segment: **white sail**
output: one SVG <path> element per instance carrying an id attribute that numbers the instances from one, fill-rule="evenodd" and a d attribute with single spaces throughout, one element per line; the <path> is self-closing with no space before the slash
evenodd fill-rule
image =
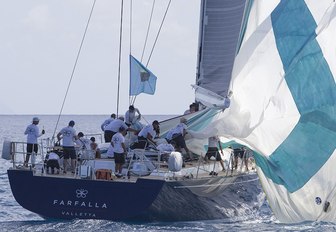
<path id="1" fill-rule="evenodd" d="M 336 25 L 336 11 L 335 2 L 331 0 L 303 0 L 287 1 L 254 1 L 251 9 L 245 37 L 235 60 L 232 76 L 231 87 L 233 94 L 230 108 L 219 114 L 210 124 L 207 129 L 228 139 L 247 145 L 255 151 L 255 157 L 258 171 L 262 185 L 268 197 L 269 203 L 277 219 L 283 222 L 297 222 L 311 220 L 336 222 L 336 171 L 335 167 L 336 157 L 336 86 L 335 82 L 336 68 L 336 45 L 335 41 Z"/>
<path id="2" fill-rule="evenodd" d="M 202 103 L 202 105 L 203 105 L 210 108 L 215 107 L 223 108 L 227 108 L 225 104 L 226 103 L 225 98 L 207 89 L 205 89 L 199 86 L 193 85 L 192 86 L 195 90 L 195 97 L 196 101 Z"/>

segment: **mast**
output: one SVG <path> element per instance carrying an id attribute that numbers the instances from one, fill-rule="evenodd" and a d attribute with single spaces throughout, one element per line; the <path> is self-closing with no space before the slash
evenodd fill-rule
<path id="1" fill-rule="evenodd" d="M 203 0 L 201 1 L 200 14 L 199 33 L 199 41 L 197 57 L 197 64 L 196 68 L 197 68 L 196 78 L 195 82 L 197 86 L 198 85 L 198 81 L 200 77 L 201 67 L 202 52 L 203 38 L 203 30 L 204 18 L 205 0 Z"/>
<path id="2" fill-rule="evenodd" d="M 123 15 L 123 0 L 121 0 L 121 12 L 120 29 L 120 33 L 119 50 L 119 56 L 118 73 L 118 80 L 117 97 L 117 116 L 119 116 L 119 106 L 120 90 L 120 74 L 121 64 L 121 60 L 122 40 L 122 31 Z"/>

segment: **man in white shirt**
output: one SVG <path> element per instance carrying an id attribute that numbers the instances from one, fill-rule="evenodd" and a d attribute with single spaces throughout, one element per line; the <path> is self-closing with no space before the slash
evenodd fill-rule
<path id="1" fill-rule="evenodd" d="M 138 139 L 137 148 L 143 148 L 147 147 L 151 144 L 156 145 L 156 143 L 154 140 L 155 136 L 156 137 L 158 129 L 159 129 L 159 123 L 156 119 L 152 122 L 153 123 L 146 126 L 140 131 L 138 135 Z"/>
<path id="2" fill-rule="evenodd" d="M 124 127 L 120 127 L 118 132 L 114 135 L 113 135 L 112 139 L 111 144 L 113 148 L 114 157 L 115 161 L 115 170 L 117 174 L 116 175 L 117 177 L 121 177 L 122 170 L 122 166 L 125 162 L 126 150 L 125 140 L 124 136 L 126 135 L 126 131 Z"/>
<path id="3" fill-rule="evenodd" d="M 105 130 L 108 135 L 108 139 L 107 142 L 111 142 L 111 140 L 114 134 L 116 134 L 119 130 L 120 127 L 122 127 L 127 131 L 129 131 L 138 132 L 138 131 L 131 128 L 127 126 L 125 122 L 124 121 L 124 117 L 121 116 L 114 120 L 105 127 Z"/>
<path id="4" fill-rule="evenodd" d="M 83 132 L 79 132 L 77 136 L 77 140 L 75 140 L 75 148 L 79 157 L 81 160 L 90 159 L 94 159 L 95 157 L 95 155 L 91 148 L 91 141 L 87 138 L 85 138 Z"/>
<path id="5" fill-rule="evenodd" d="M 114 134 L 116 134 L 121 126 L 125 128 L 125 129 L 129 127 L 124 123 L 124 118 L 121 116 L 116 119 L 112 121 L 107 125 L 105 127 L 104 138 L 105 136 L 105 142 L 111 142 L 111 140 Z"/>
<path id="6" fill-rule="evenodd" d="M 70 157 L 71 160 L 71 169 L 72 173 L 75 173 L 76 152 L 75 150 L 74 141 L 78 139 L 77 138 L 76 132 L 74 128 L 75 122 L 71 120 L 68 125 L 69 126 L 63 128 L 57 135 L 58 141 L 62 140 L 64 159 L 63 165 L 64 171 L 63 173 L 66 174 L 67 168 L 67 164 Z"/>
<path id="7" fill-rule="evenodd" d="M 24 163 L 24 166 L 28 166 L 28 163 L 31 155 L 33 150 L 36 155 L 38 151 L 38 147 L 37 138 L 45 134 L 45 131 L 43 129 L 40 135 L 39 130 L 40 129 L 36 126 L 39 124 L 39 119 L 38 117 L 34 117 L 32 121 L 32 124 L 28 125 L 24 133 L 26 136 L 27 134 L 27 145 L 26 150 L 27 152 Z"/>
<path id="8" fill-rule="evenodd" d="M 89 139 L 85 138 L 83 132 L 79 132 L 77 136 L 77 140 L 75 140 L 75 144 L 78 149 L 82 149 L 89 150 L 91 149 L 90 143 L 91 143 Z"/>
<path id="9" fill-rule="evenodd" d="M 181 149 L 184 149 L 186 152 L 190 160 L 194 159 L 193 158 L 190 153 L 188 148 L 186 145 L 185 140 L 184 138 L 187 133 L 187 124 L 186 126 L 187 121 L 186 119 L 182 117 L 180 120 L 180 123 L 174 128 L 169 131 L 166 136 L 166 140 L 170 143 L 172 141 L 174 141 L 176 144 L 176 151 L 182 152 L 181 151 Z"/>
<path id="10" fill-rule="evenodd" d="M 105 131 L 106 126 L 112 122 L 114 119 L 115 121 L 116 115 L 114 114 L 115 113 L 111 114 L 111 117 L 105 120 L 101 125 L 101 130 L 104 131 L 104 136 L 105 142 L 109 142 L 111 141 L 111 137 L 110 139 L 109 136 Z"/>
<path id="11" fill-rule="evenodd" d="M 221 152 L 223 155 L 223 152 L 221 144 L 219 139 L 218 136 L 213 136 L 208 138 L 208 148 L 207 152 L 205 156 L 205 160 L 207 160 L 213 157 L 217 160 L 215 161 L 219 161 L 222 168 L 222 171 L 225 171 L 224 163 L 219 152 L 218 147 L 219 146 Z"/>
<path id="12" fill-rule="evenodd" d="M 55 173 L 59 174 L 60 167 L 59 162 L 59 158 L 58 154 L 54 151 L 52 151 L 47 155 L 48 157 L 46 165 L 47 170 L 46 171 L 49 175 L 49 173 L 54 174 L 55 172 L 55 167 L 57 170 L 57 172 Z M 49 167 L 51 169 L 50 171 L 52 172 L 49 172 Z"/>
<path id="13" fill-rule="evenodd" d="M 132 105 L 130 105 L 128 111 L 126 111 L 125 116 L 125 123 L 129 126 L 130 126 L 134 123 L 135 123 L 136 120 L 140 120 L 141 118 L 141 114 L 139 110 Z M 138 114 L 136 117 L 136 113 Z"/>

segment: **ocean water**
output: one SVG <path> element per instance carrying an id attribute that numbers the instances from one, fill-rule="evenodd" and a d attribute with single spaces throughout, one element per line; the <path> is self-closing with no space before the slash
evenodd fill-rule
<path id="1" fill-rule="evenodd" d="M 258 210 L 247 210 L 238 217 L 220 220 L 195 221 L 185 222 L 166 222 L 136 223 L 115 222 L 100 220 L 47 220 L 42 218 L 38 215 L 24 209 L 16 202 L 11 192 L 6 171 L 12 164 L 6 160 L 0 159 L 0 231 L 87 231 L 336 231 L 336 225 L 331 223 L 315 222 L 307 222 L 295 224 L 287 224 L 279 223 L 274 216 L 266 201 L 262 199 L 259 202 L 261 206 Z M 44 137 L 51 137 L 55 131 L 57 132 L 71 120 L 76 122 L 75 128 L 77 132 L 81 131 L 85 134 L 91 134 L 100 133 L 100 124 L 109 116 L 99 115 L 89 116 L 67 115 L 61 117 L 57 129 L 55 130 L 57 118 L 55 115 L 38 115 L 40 119 L 39 127 L 46 130 Z M 0 115 L 0 151 L 2 154 L 2 144 L 5 139 L 13 141 L 27 141 L 23 133 L 27 125 L 31 123 L 33 115 Z M 163 120 L 170 116 L 145 116 L 146 122 L 151 122 L 156 119 Z M 27 194 L 34 194 L 34 189 L 27 189 Z"/>

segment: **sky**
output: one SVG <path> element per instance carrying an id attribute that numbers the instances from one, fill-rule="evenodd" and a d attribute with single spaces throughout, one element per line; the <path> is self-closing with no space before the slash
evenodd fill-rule
<path id="1" fill-rule="evenodd" d="M 94 0 L 1 0 L 0 17 L 0 114 L 29 114 L 38 115 L 59 114 L 76 59 L 76 58 Z M 191 85 L 195 83 L 199 24 L 200 0 L 172 0 L 164 23 L 150 61 L 147 67 L 158 77 L 155 95 L 140 94 L 136 99 L 135 106 L 145 115 L 171 115 L 182 114 L 194 100 L 194 92 Z M 65 102 L 62 114 L 98 114 L 108 115 L 117 111 L 118 61 L 121 0 L 97 0 L 83 45 Z M 144 46 L 153 0 L 133 0 L 132 29 L 130 44 L 130 0 L 124 0 L 124 7 L 120 85 L 119 115 L 124 114 L 129 105 L 129 69 L 128 58 L 131 46 L 133 56 L 140 60 Z M 157 0 L 154 10 L 151 28 L 149 32 L 147 46 L 144 53 L 143 63 L 146 64 L 162 19 L 169 0 Z"/>

